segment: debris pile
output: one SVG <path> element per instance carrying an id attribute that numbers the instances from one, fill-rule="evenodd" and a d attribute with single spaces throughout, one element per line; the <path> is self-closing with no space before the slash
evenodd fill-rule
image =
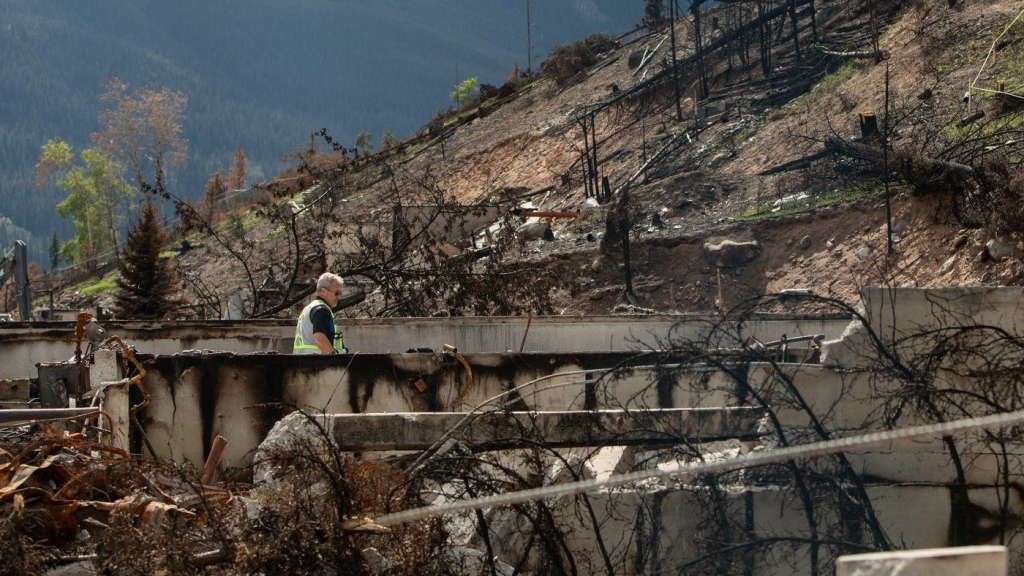
<path id="1" fill-rule="evenodd" d="M 294 442 L 281 449 L 266 449 L 261 453 L 291 470 L 289 475 L 257 484 L 213 482 L 211 471 L 144 458 L 107 445 L 99 439 L 95 428 L 64 420 L 0 428 L 0 542 L 0 574 L 267 574 L 290 573 L 317 574 L 364 573 L 406 573 L 414 568 L 424 574 L 443 573 L 452 556 L 447 536 L 440 522 L 422 522 L 390 529 L 376 525 L 367 518 L 421 504 L 417 491 L 403 490 L 404 476 L 399 468 L 382 462 L 361 462 L 337 451 L 330 442 Z"/>

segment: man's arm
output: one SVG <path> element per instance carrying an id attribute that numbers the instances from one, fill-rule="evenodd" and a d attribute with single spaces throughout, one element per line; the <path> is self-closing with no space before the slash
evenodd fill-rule
<path id="1" fill-rule="evenodd" d="M 334 350 L 333 347 L 329 340 L 325 334 L 320 332 L 316 332 L 313 336 L 313 340 L 319 348 L 321 353 L 325 354 L 329 354 L 335 351 Z"/>

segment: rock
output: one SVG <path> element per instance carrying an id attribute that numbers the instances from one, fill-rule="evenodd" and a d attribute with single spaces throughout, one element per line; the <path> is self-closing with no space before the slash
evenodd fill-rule
<path id="1" fill-rule="evenodd" d="M 603 270 L 605 263 L 606 258 L 603 256 L 599 256 L 591 263 L 590 268 L 591 272 L 598 274 Z"/>
<path id="2" fill-rule="evenodd" d="M 864 247 L 856 252 L 856 255 L 859 260 L 866 260 L 871 256 L 871 251 L 869 247 Z"/>
<path id="3" fill-rule="evenodd" d="M 983 229 L 976 229 L 973 234 L 974 241 L 978 243 L 984 243 L 989 237 L 987 231 Z"/>
<path id="4" fill-rule="evenodd" d="M 553 233 L 546 223 L 542 222 L 526 223 L 519 227 L 516 231 L 517 236 L 521 237 L 527 240 L 538 240 L 542 239 L 550 241 L 555 239 Z"/>
<path id="5" fill-rule="evenodd" d="M 253 485 L 263 484 L 268 485 L 287 475 L 291 467 L 284 456 L 307 446 L 319 448 L 325 445 L 325 440 L 312 419 L 320 420 L 321 426 L 325 426 L 327 421 L 324 417 L 304 414 L 296 410 L 275 424 L 265 439 L 259 446 L 253 459 Z"/>
<path id="6" fill-rule="evenodd" d="M 589 296 L 590 300 L 596 301 L 601 300 L 604 296 L 604 292 L 599 290 L 592 292 Z"/>
<path id="7" fill-rule="evenodd" d="M 392 563 L 385 558 L 374 546 L 361 550 L 364 563 L 370 574 L 378 574 L 391 569 Z"/>
<path id="8" fill-rule="evenodd" d="M 837 248 L 831 252 L 833 257 L 838 259 L 842 257 L 843 253 L 843 252 L 841 248 Z"/>
<path id="9" fill-rule="evenodd" d="M 826 243 L 826 249 L 831 250 L 834 248 L 835 244 L 833 241 L 834 240 L 828 240 Z"/>
<path id="10" fill-rule="evenodd" d="M 810 248 L 812 244 L 812 239 L 809 235 L 805 235 L 799 242 L 798 247 L 801 250 L 806 250 Z"/>
<path id="11" fill-rule="evenodd" d="M 917 283 L 914 279 L 910 281 L 905 283 L 900 286 L 902 288 L 915 288 L 917 287 Z"/>
<path id="12" fill-rule="evenodd" d="M 966 244 L 968 240 L 968 236 L 966 235 L 961 235 L 956 237 L 951 244 L 951 251 L 955 251 L 960 249 Z"/>
<path id="13" fill-rule="evenodd" d="M 944 275 L 950 271 L 955 263 L 957 258 L 955 254 L 945 261 L 939 269 L 938 272 L 939 276 Z"/>
<path id="14" fill-rule="evenodd" d="M 761 254 L 761 247 L 757 240 L 741 242 L 730 240 L 725 240 L 715 244 L 706 242 L 703 246 L 704 252 L 709 261 L 719 267 L 725 267 L 729 268 L 738 267 L 755 259 Z"/>
<path id="15" fill-rule="evenodd" d="M 903 233 L 907 228 L 909 224 L 905 221 L 897 221 L 892 228 L 895 233 Z"/>
<path id="16" fill-rule="evenodd" d="M 1014 246 L 1011 244 L 992 239 L 987 242 L 985 246 L 986 250 L 990 259 L 997 262 L 1007 259 L 1013 254 Z"/>

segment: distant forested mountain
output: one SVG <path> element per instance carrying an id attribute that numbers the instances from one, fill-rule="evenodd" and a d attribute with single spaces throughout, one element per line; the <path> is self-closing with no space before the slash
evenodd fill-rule
<path id="1" fill-rule="evenodd" d="M 227 168 L 237 145 L 244 147 L 253 178 L 269 177 L 280 169 L 283 155 L 302 148 L 312 131 L 326 126 L 341 142 L 351 144 L 358 132 L 369 131 L 376 145 L 385 127 L 401 138 L 425 123 L 437 108 L 448 108 L 450 87 L 458 80 L 476 76 L 482 83 L 501 84 L 515 62 L 526 68 L 526 0 L 0 0 L 0 218 L 9 217 L 5 232 L 20 226 L 30 234 L 34 257 L 41 261 L 54 229 L 65 239 L 72 234 L 71 223 L 60 220 L 53 207 L 64 195 L 54 187 L 40 191 L 32 189 L 32 169 L 44 141 L 59 135 L 78 149 L 88 145 L 88 134 L 97 130 L 97 99 L 108 79 L 116 76 L 133 85 L 165 86 L 188 94 L 184 135 L 190 144 L 187 163 L 171 170 L 170 183 L 177 193 L 196 198 L 212 171 Z M 643 0 L 533 0 L 531 12 L 534 68 L 554 45 L 576 40 L 597 31 L 622 33 L 642 17 Z"/>

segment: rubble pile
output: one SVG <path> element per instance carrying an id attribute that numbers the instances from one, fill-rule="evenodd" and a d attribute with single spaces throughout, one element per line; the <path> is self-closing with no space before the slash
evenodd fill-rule
<path id="1" fill-rule="evenodd" d="M 366 518 L 420 504 L 418 493 L 401 489 L 405 480 L 400 468 L 386 463 L 358 461 L 332 450 L 330 445 L 294 444 L 261 452 L 291 473 L 256 484 L 215 482 L 202 484 L 203 472 L 189 466 L 147 459 L 110 446 L 98 439 L 94 428 L 64 421 L 46 421 L 0 430 L 0 574 L 283 574 L 407 573 L 413 569 L 422 574 L 445 573 L 454 555 L 461 557 L 476 551 L 450 550 L 441 522 L 414 523 L 387 530 Z"/>

